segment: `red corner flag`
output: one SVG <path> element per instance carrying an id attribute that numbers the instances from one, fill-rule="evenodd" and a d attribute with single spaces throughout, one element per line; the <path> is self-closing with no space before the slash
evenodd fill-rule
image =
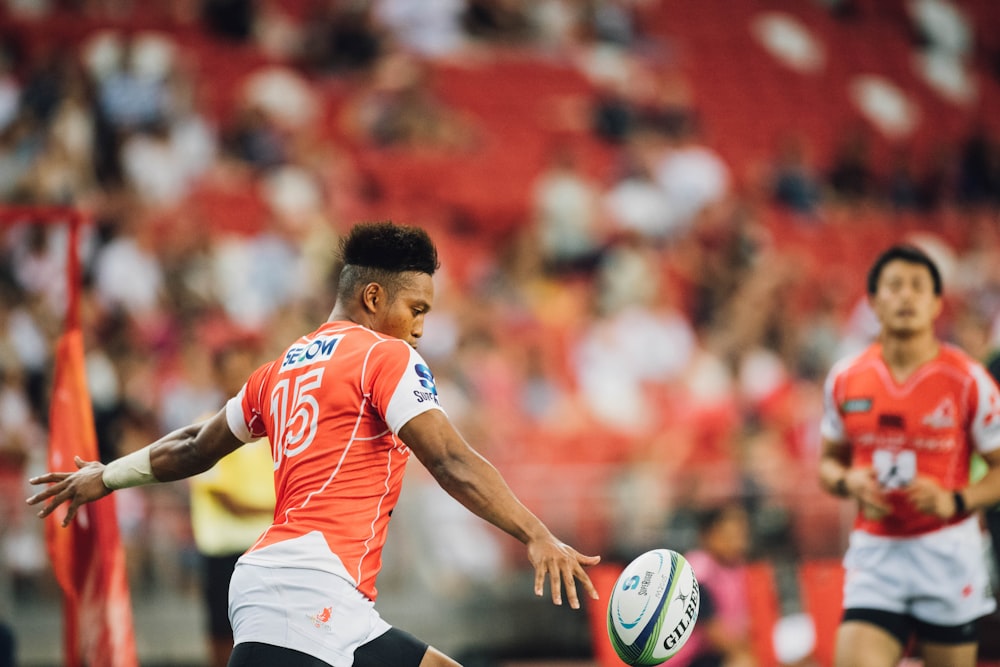
<path id="1" fill-rule="evenodd" d="M 108 496 L 80 508 L 73 522 L 65 529 L 60 525 L 67 511 L 63 505 L 47 518 L 45 526 L 46 540 L 55 575 L 64 593 L 64 647 L 66 667 L 86 665 L 113 667 L 138 667 L 124 554 L 120 541 L 114 497 Z M 50 413 L 49 469 L 61 471 L 75 470 L 74 456 L 88 461 L 97 460 L 98 452 L 90 398 L 86 383 L 83 340 L 78 315 L 78 270 L 77 245 L 79 218 L 75 217 L 70 222 L 68 273 L 68 305 L 65 329 L 57 345 L 54 382 Z"/>

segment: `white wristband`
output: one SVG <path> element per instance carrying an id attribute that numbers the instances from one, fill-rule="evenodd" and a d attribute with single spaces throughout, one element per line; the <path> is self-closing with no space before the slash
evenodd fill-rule
<path id="1" fill-rule="evenodd" d="M 151 444 L 139 450 L 111 462 L 103 469 L 102 480 L 107 488 L 113 490 L 157 483 L 158 481 L 152 473 L 150 456 Z"/>

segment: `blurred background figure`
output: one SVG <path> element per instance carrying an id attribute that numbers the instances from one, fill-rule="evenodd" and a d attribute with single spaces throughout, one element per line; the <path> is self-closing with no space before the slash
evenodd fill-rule
<path id="1" fill-rule="evenodd" d="M 538 237 L 534 239 L 546 271 L 555 274 L 593 271 L 599 260 L 603 242 L 597 214 L 597 189 L 582 172 L 573 151 L 570 146 L 555 146 L 547 159 L 547 164 L 534 183 L 533 196 L 533 211 Z"/>
<path id="2" fill-rule="evenodd" d="M 14 635 L 9 626 L 4 622 L 0 621 L 0 667 L 16 667 L 16 647 Z"/>
<path id="3" fill-rule="evenodd" d="M 672 661 L 686 667 L 755 667 L 759 664 L 750 649 L 750 617 L 745 565 L 750 548 L 750 523 L 746 509 L 737 500 L 730 500 L 704 510 L 699 518 L 697 548 L 684 554 L 699 580 L 701 599 L 698 621 L 694 632 L 688 642 Z"/>
<path id="4" fill-rule="evenodd" d="M 275 499 L 273 480 L 273 464 L 268 440 L 263 438 L 236 450 L 208 471 L 191 479 L 191 517 L 194 537 L 201 563 L 201 585 L 207 618 L 211 667 L 225 667 L 233 647 L 233 634 L 228 615 L 229 583 L 237 560 L 260 536 L 272 522 Z M 257 365 L 260 347 L 249 338 L 231 340 L 213 354 L 213 364 L 220 388 L 227 397 L 235 396 Z"/>

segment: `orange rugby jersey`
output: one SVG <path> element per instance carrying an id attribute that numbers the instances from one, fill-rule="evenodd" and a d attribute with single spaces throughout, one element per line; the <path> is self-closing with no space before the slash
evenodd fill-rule
<path id="1" fill-rule="evenodd" d="M 377 594 L 375 586 L 390 515 L 398 499 L 409 450 L 395 434 L 412 418 L 430 409 L 440 409 L 434 377 L 418 353 L 404 341 L 384 336 L 351 322 L 330 322 L 292 344 L 280 358 L 255 370 L 238 395 L 227 403 L 227 420 L 233 433 L 244 442 L 267 435 L 271 441 L 276 499 L 274 522 L 242 558 L 247 562 L 274 567 L 290 566 L 326 570 L 348 579 L 373 601 Z"/>
<path id="2" fill-rule="evenodd" d="M 945 521 L 918 511 L 905 499 L 904 488 L 917 475 L 930 476 L 946 489 L 961 489 L 968 484 L 970 457 L 973 451 L 988 452 L 1000 447 L 1000 391 L 985 369 L 962 351 L 950 345 L 942 345 L 940 353 L 901 383 L 893 378 L 883 359 L 881 344 L 874 344 L 856 357 L 842 361 L 832 368 L 826 382 L 822 435 L 828 441 L 850 444 L 853 466 L 874 467 L 893 509 L 885 518 L 872 519 L 859 512 L 854 527 L 873 534 L 892 536 L 907 536 L 925 533 L 961 519 Z"/>

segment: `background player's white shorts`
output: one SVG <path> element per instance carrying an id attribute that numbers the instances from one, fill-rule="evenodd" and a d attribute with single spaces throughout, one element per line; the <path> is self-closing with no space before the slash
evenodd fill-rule
<path id="1" fill-rule="evenodd" d="M 235 643 L 256 641 L 293 649 L 312 655 L 336 667 L 350 667 L 353 663 L 353 655 L 358 646 L 374 639 L 391 629 L 374 608 L 373 602 L 361 594 L 352 583 L 339 576 L 313 569 L 264 567 L 241 562 L 236 566 L 230 585 L 229 615 L 233 627 Z"/>
<path id="2" fill-rule="evenodd" d="M 930 533 L 908 538 L 893 538 L 873 535 L 860 531 L 852 532 L 845 558 L 844 608 L 869 608 L 910 615 L 924 622 L 942 626 L 956 626 L 979 618 L 992 612 L 996 605 L 989 583 L 989 576 L 984 555 L 984 545 L 978 518 L 974 516 L 962 522 Z"/>

